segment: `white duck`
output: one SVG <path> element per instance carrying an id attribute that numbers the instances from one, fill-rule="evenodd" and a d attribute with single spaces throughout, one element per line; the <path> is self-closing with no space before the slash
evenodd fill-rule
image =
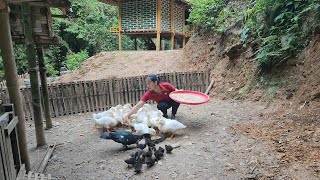
<path id="1" fill-rule="evenodd" d="M 102 117 L 98 119 L 94 119 L 95 123 L 95 125 L 97 125 L 104 128 L 108 128 L 106 129 L 109 130 L 109 128 L 116 126 L 118 123 L 119 122 L 115 119 L 110 117 Z"/>
<path id="2" fill-rule="evenodd" d="M 176 120 L 173 120 L 165 118 L 161 118 L 159 121 L 159 125 L 158 127 L 161 132 L 166 133 L 171 133 L 170 139 L 171 138 L 172 138 L 177 130 L 181 129 L 186 128 L 186 126 Z"/>
<path id="3" fill-rule="evenodd" d="M 140 123 L 135 123 L 134 125 L 133 123 L 134 130 L 135 128 L 136 133 L 140 135 L 147 134 L 153 135 L 157 133 L 156 132 L 153 128 L 149 128 L 146 124 Z"/>

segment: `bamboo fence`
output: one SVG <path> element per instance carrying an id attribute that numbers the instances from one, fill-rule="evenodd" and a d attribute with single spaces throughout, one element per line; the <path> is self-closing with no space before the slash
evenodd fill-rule
<path id="1" fill-rule="evenodd" d="M 145 81 L 145 76 L 133 76 L 135 77 L 116 78 L 88 81 L 81 81 L 62 84 L 48 84 L 49 97 L 51 113 L 52 117 L 62 116 L 81 113 L 94 112 L 98 112 L 107 110 L 111 107 L 121 104 L 127 104 L 125 103 L 136 104 L 148 88 Z M 175 86 L 178 89 L 191 90 L 204 92 L 209 84 L 209 71 L 200 71 L 198 72 L 179 72 L 159 74 L 161 81 L 168 82 Z M 32 119 L 33 113 L 31 91 L 30 87 L 24 87 L 20 89 L 23 97 L 24 102 L 23 103 L 26 119 Z"/>

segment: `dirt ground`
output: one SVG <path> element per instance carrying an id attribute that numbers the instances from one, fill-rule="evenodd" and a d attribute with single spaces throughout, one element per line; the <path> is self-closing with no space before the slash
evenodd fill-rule
<path id="1" fill-rule="evenodd" d="M 317 166 L 306 166 L 302 163 L 296 162 L 290 168 L 282 166 L 282 157 L 285 153 L 275 151 L 270 142 L 254 137 L 248 136 L 244 133 L 235 133 L 234 127 L 238 125 L 247 125 L 266 124 L 265 119 L 261 116 L 261 112 L 268 113 L 269 109 L 265 109 L 265 106 L 257 103 L 245 103 L 237 101 L 231 101 L 212 99 L 209 103 L 197 106 L 182 105 L 177 116 L 178 120 L 188 127 L 181 131 L 171 140 L 166 140 L 158 145 L 163 147 L 166 143 L 176 146 L 172 154 L 167 154 L 153 167 L 148 169 L 144 166 L 142 174 L 135 174 L 133 168 L 128 168 L 124 161 L 136 148 L 125 150 L 122 145 L 109 140 L 99 139 L 99 132 L 94 130 L 94 123 L 91 117 L 91 113 L 64 117 L 54 119 L 54 127 L 46 132 L 48 145 L 57 142 L 57 146 L 47 166 L 46 173 L 50 173 L 54 176 L 62 176 L 68 179 L 248 179 L 252 178 L 265 179 L 316 179 L 320 178 Z M 36 168 L 47 148 L 40 149 L 31 149 L 32 159 L 33 168 Z M 30 120 L 28 131 L 29 135 L 28 142 L 31 146 L 35 147 L 34 126 Z"/>
<path id="2" fill-rule="evenodd" d="M 70 179 L 218 179 L 279 179 L 287 180 L 300 179 L 313 180 L 320 179 L 320 58 L 320 36 L 316 37 L 301 55 L 289 63 L 281 73 L 275 72 L 275 77 L 260 76 L 256 79 L 257 65 L 252 56 L 253 50 L 249 48 L 231 61 L 224 52 L 233 36 L 228 34 L 227 39 L 222 40 L 213 37 L 199 36 L 191 39 L 183 50 L 163 51 L 164 52 L 144 51 L 103 52 L 91 58 L 78 69 L 59 78 L 58 82 L 99 79 L 116 76 L 120 77 L 153 73 L 211 69 L 211 77 L 216 81 L 210 93 L 211 99 L 208 103 L 197 106 L 182 105 L 177 115 L 178 120 L 188 127 L 179 132 L 177 136 L 171 140 L 166 140 L 158 145 L 171 144 L 177 146 L 171 154 L 165 154 L 164 158 L 153 167 L 149 169 L 144 168 L 142 174 L 136 175 L 132 168 L 128 168 L 124 161 L 136 149 L 124 150 L 121 145 L 111 141 L 100 139 L 98 132 L 94 130 L 94 124 L 91 117 L 91 113 L 54 118 L 54 128 L 45 131 L 48 144 L 58 143 L 46 169 L 46 173 Z M 36 169 L 47 148 L 36 148 L 34 126 L 32 121 L 27 121 L 28 142 L 33 169 Z"/>

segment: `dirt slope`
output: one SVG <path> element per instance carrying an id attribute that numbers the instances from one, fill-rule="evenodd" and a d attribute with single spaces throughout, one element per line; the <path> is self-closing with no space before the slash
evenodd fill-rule
<path id="1" fill-rule="evenodd" d="M 80 68 L 73 71 L 60 77 L 56 82 L 66 82 L 82 80 L 89 80 L 102 79 L 110 77 L 125 77 L 139 75 L 143 75 L 153 73 L 158 73 L 173 72 L 197 70 L 199 68 L 191 68 L 184 64 L 184 58 L 182 50 L 174 50 L 170 51 L 163 51 L 159 52 L 153 51 L 123 51 L 103 52 L 96 55 L 90 58 L 83 63 Z"/>

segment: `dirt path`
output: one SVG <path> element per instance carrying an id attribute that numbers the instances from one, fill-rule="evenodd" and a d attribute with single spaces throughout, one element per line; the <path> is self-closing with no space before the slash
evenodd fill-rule
<path id="1" fill-rule="evenodd" d="M 258 104 L 240 102 L 222 101 L 215 99 L 206 104 L 197 106 L 190 106 L 182 105 L 177 116 L 178 120 L 188 127 L 180 132 L 178 136 L 169 141 L 167 140 L 159 144 L 161 146 L 168 144 L 180 145 L 170 154 L 166 154 L 160 162 L 150 169 L 143 169 L 143 173 L 139 175 L 135 175 L 134 170 L 127 167 L 123 160 L 137 149 L 124 150 L 121 145 L 111 141 L 100 139 L 98 132 L 93 130 L 94 124 L 91 118 L 91 113 L 63 117 L 54 119 L 54 128 L 46 131 L 46 137 L 49 145 L 57 141 L 58 145 L 46 169 L 46 173 L 50 173 L 54 176 L 63 176 L 67 179 L 248 179 L 252 178 L 265 179 L 316 179 L 317 175 L 299 166 L 298 170 L 291 172 L 292 168 L 281 170 L 279 167 L 280 162 L 279 155 L 268 143 L 241 133 L 235 133 L 235 128 L 237 124 L 248 125 L 265 124 L 265 120 L 261 119 L 259 113 L 268 111 Z M 33 121 L 28 121 L 28 140 L 32 165 L 35 169 L 41 158 L 45 152 L 45 148 L 39 149 L 35 149 L 35 135 Z"/>

